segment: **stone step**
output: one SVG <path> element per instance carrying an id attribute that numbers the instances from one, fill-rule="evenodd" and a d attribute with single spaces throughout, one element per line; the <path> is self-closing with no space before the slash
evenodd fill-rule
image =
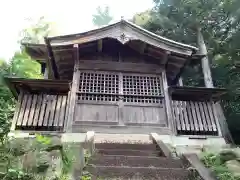
<path id="1" fill-rule="evenodd" d="M 138 150 L 156 150 L 156 145 L 152 143 L 150 144 L 137 144 L 121 143 L 96 143 L 95 145 L 96 149 L 121 149 Z"/>
<path id="2" fill-rule="evenodd" d="M 145 156 L 135 156 L 115 155 L 106 155 L 100 156 L 102 155 L 97 155 L 93 157 L 92 157 L 88 164 L 107 166 L 121 166 L 140 167 L 154 167 L 173 168 L 179 168 L 183 167 L 182 161 L 179 159 L 175 159 L 163 157 Z"/>
<path id="3" fill-rule="evenodd" d="M 145 180 L 188 180 L 189 178 L 189 171 L 184 169 L 179 168 L 175 168 L 173 169 L 169 168 L 141 167 L 130 167 L 110 166 L 88 166 L 86 170 L 94 177 L 91 179 L 98 179 L 98 178 L 106 180 L 107 179 L 122 179 L 127 180 L 125 179 Z"/>
<path id="4" fill-rule="evenodd" d="M 147 150 L 143 151 L 141 150 L 137 150 L 121 149 L 97 149 L 96 152 L 97 153 L 101 155 L 117 155 L 134 156 L 161 156 L 162 154 L 160 152 L 156 151 L 151 151 Z"/>

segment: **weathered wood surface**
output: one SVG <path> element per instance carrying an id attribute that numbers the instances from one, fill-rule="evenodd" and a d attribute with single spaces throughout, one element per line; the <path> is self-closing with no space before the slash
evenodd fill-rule
<path id="1" fill-rule="evenodd" d="M 207 50 L 206 45 L 204 41 L 203 35 L 202 34 L 201 29 L 202 28 L 198 27 L 197 32 L 197 41 L 199 48 L 199 54 L 203 55 L 207 55 L 206 56 L 202 58 L 201 62 L 202 64 L 202 68 L 204 77 L 205 87 L 210 88 L 214 87 L 213 86 L 213 82 L 212 79 L 210 66 L 207 54 Z"/>
<path id="2" fill-rule="evenodd" d="M 97 70 L 108 71 L 127 72 L 148 73 L 156 73 L 160 74 L 162 71 L 163 67 L 159 66 L 156 64 L 148 64 L 140 63 L 122 62 L 117 62 L 105 61 L 97 60 L 93 61 L 85 60 L 81 60 L 80 59 L 78 68 L 81 70 Z"/>
<path id="3" fill-rule="evenodd" d="M 183 134 L 189 134 L 196 135 L 201 134 L 208 135 L 218 135 L 218 131 L 220 131 L 220 129 L 216 126 L 218 120 L 216 116 L 214 114 L 213 107 L 211 102 L 189 101 L 173 101 L 173 114 L 174 120 L 177 125 L 177 129 L 178 133 Z"/>
<path id="4" fill-rule="evenodd" d="M 129 125 L 155 125 L 163 127 L 165 127 L 167 126 L 167 122 L 165 114 L 165 108 L 157 106 L 149 106 L 143 107 L 136 105 L 135 106 L 125 105 L 123 108 L 123 120 L 124 124 Z"/>
<path id="5" fill-rule="evenodd" d="M 67 108 L 66 107 L 66 100 L 68 97 L 68 95 L 50 95 L 50 96 L 46 94 L 25 94 L 23 97 L 20 93 L 19 100 L 19 110 L 15 113 L 14 120 L 12 126 L 13 127 L 15 127 L 15 130 L 33 130 L 48 131 L 63 130 L 64 125 L 66 120 L 65 116 Z M 60 105 L 55 105 L 58 104 Z"/>
<path id="6" fill-rule="evenodd" d="M 67 124 L 65 128 L 65 131 L 70 132 L 72 131 L 72 125 L 74 121 L 74 114 L 76 103 L 77 97 L 77 93 L 76 95 L 78 88 L 79 84 L 80 72 L 77 68 L 78 67 L 79 59 L 79 48 L 78 44 L 74 44 L 74 50 L 75 54 L 74 61 L 75 62 L 74 69 L 73 77 L 72 82 L 70 97 L 69 102 L 68 116 L 67 119 L 68 120 Z"/>
<path id="7" fill-rule="evenodd" d="M 148 125 L 152 126 L 156 125 L 160 127 L 167 127 L 168 123 L 166 118 L 165 105 L 162 91 L 162 79 L 160 75 L 152 74 L 123 73 L 104 71 L 81 71 L 80 74 L 79 85 L 77 93 L 78 98 L 74 118 L 74 123 L 77 124 L 96 124 L 94 123 L 103 124 L 132 125 Z"/>
<path id="8" fill-rule="evenodd" d="M 176 134 L 176 124 L 174 120 L 173 119 L 173 112 L 171 107 L 172 105 L 171 97 L 168 90 L 168 85 L 166 71 L 163 71 L 162 74 L 162 82 L 164 97 L 166 109 L 166 113 L 167 117 L 168 127 L 172 130 L 173 134 Z M 168 54 L 166 51 L 165 58 L 168 58 Z"/>

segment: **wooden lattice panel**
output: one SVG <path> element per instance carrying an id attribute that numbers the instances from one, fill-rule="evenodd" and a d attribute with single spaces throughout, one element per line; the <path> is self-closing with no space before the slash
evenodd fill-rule
<path id="1" fill-rule="evenodd" d="M 82 93 L 94 93 L 113 94 L 117 94 L 119 91 L 119 78 L 117 74 L 115 74 L 107 72 L 81 72 L 80 77 L 79 91 Z"/>
<path id="2" fill-rule="evenodd" d="M 125 102 L 132 103 L 136 103 L 140 104 L 142 103 L 147 104 L 145 103 L 154 104 L 162 104 L 162 98 L 156 97 L 145 97 L 129 96 L 124 96 L 123 101 Z"/>
<path id="3" fill-rule="evenodd" d="M 68 95 L 59 95 L 37 94 L 25 94 L 19 96 L 19 103 L 18 105 L 19 107 L 14 116 L 15 129 L 28 130 L 51 131 L 62 131 L 64 127 L 65 122 L 67 113 Z"/>
<path id="4" fill-rule="evenodd" d="M 159 76 L 150 76 L 128 75 L 123 75 L 123 94 L 126 95 L 142 95 L 153 96 L 157 96 L 161 95 L 161 80 Z"/>
<path id="5" fill-rule="evenodd" d="M 111 95 L 97 94 L 99 95 L 95 94 L 82 94 L 78 95 L 78 100 L 94 101 L 117 101 L 118 99 L 119 98 L 115 95 Z"/>
<path id="6" fill-rule="evenodd" d="M 114 102 L 123 99 L 123 102 L 130 103 L 147 104 L 145 103 L 152 104 L 162 104 L 161 87 L 161 79 L 159 76 L 149 75 L 144 75 L 124 74 L 109 72 L 87 72 L 83 71 L 80 75 L 79 89 L 78 96 L 78 100 L 82 101 L 86 100 L 87 101 L 99 101 Z"/>

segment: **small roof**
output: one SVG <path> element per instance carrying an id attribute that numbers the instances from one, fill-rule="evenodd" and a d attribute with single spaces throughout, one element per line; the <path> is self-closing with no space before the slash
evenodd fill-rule
<path id="1" fill-rule="evenodd" d="M 59 80 L 41 79 L 29 79 L 10 77 L 4 77 L 5 81 L 13 94 L 15 98 L 17 98 L 19 93 L 20 93 L 20 90 L 23 89 L 29 92 L 33 92 L 38 93 L 46 92 L 50 94 L 53 92 L 56 92 L 66 94 L 70 89 L 70 83 L 72 82 L 65 80 Z"/>
<path id="2" fill-rule="evenodd" d="M 187 100 L 185 101 L 190 100 L 203 101 L 212 99 L 212 100 L 216 101 L 220 99 L 220 97 L 227 93 L 227 90 L 224 88 L 214 88 L 196 87 L 177 86 L 171 86 L 170 88 L 169 86 L 169 91 L 172 95 L 172 99 L 175 100 L 180 100 L 182 101 Z"/>

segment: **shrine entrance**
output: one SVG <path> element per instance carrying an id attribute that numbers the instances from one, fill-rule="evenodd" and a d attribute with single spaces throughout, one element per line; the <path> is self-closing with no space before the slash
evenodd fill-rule
<path id="1" fill-rule="evenodd" d="M 143 74 L 123 73 L 107 71 L 80 71 L 79 84 L 77 94 L 77 103 L 75 111 L 75 123 L 92 124 L 121 125 L 129 125 L 158 126 L 165 127 L 167 126 L 165 110 L 161 76 L 154 74 Z"/>

